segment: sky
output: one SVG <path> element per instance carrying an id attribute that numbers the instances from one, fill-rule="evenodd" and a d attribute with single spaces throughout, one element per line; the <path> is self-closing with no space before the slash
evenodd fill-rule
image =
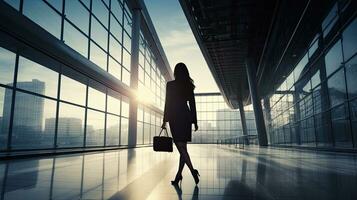
<path id="1" fill-rule="evenodd" d="M 206 92 L 219 92 L 217 85 L 213 78 L 205 60 L 202 54 L 184 14 L 178 0 L 145 0 L 145 3 L 158 35 L 170 65 L 173 70 L 176 63 L 181 62 L 185 63 L 189 70 L 191 78 L 195 81 L 196 88 L 195 93 Z"/>

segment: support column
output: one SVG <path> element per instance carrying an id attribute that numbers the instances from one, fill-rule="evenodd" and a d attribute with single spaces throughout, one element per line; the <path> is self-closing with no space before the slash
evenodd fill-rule
<path id="1" fill-rule="evenodd" d="M 270 103 L 270 99 L 268 98 L 264 98 L 264 108 L 265 120 L 266 118 L 265 122 L 267 123 L 267 128 L 268 128 L 267 132 L 270 134 L 268 134 L 270 139 L 270 145 L 271 143 L 271 132 L 270 132 L 272 129 L 272 121 L 271 114 Z M 269 141 L 268 142 L 269 144 Z"/>
<path id="2" fill-rule="evenodd" d="M 246 122 L 245 112 L 244 110 L 243 101 L 241 100 L 238 101 L 240 115 L 241 119 L 243 134 L 245 136 L 249 135 L 248 134 L 248 132 Z M 247 137 L 246 141 L 245 141 L 247 145 L 249 145 L 249 141 Z"/>
<path id="3" fill-rule="evenodd" d="M 246 69 L 248 80 L 251 99 L 253 106 L 258 137 L 260 147 L 261 146 L 267 146 L 267 138 L 265 125 L 260 98 L 258 94 L 257 88 L 255 67 L 252 61 L 253 60 L 247 59 L 245 65 L 246 63 Z"/>
<path id="4" fill-rule="evenodd" d="M 299 88 L 295 87 L 295 90 L 293 96 L 293 102 L 295 111 L 294 115 L 295 115 L 294 119 L 295 125 L 294 124 L 295 140 L 296 144 L 300 145 L 301 143 L 301 139 L 300 132 L 301 128 L 300 123 L 300 107 L 298 103 L 300 99 L 299 94 Z"/>
<path id="5" fill-rule="evenodd" d="M 131 62 L 130 83 L 130 87 L 135 91 L 139 90 L 138 89 L 138 75 L 139 53 L 139 44 L 140 30 L 141 14 L 141 10 L 139 9 L 133 9 L 133 13 L 132 26 L 131 52 Z M 130 100 L 129 111 L 129 131 L 128 146 L 130 147 L 134 147 L 136 146 L 137 134 L 137 111 L 138 103 L 136 97 L 135 97 Z"/>

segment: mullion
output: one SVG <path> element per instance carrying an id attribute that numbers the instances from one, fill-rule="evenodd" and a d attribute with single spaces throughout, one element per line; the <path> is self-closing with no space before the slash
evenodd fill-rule
<path id="1" fill-rule="evenodd" d="M 11 104 L 10 119 L 7 142 L 7 150 L 10 151 L 12 150 L 11 145 L 12 141 L 12 137 L 13 121 L 14 116 L 15 102 L 17 87 L 17 79 L 18 71 L 19 57 L 19 52 L 16 52 L 14 75 L 13 82 L 13 86 L 12 95 Z"/>

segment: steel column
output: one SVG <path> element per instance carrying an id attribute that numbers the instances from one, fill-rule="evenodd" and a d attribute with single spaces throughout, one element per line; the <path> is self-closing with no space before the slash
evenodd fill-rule
<path id="1" fill-rule="evenodd" d="M 241 119 L 243 134 L 243 135 L 247 136 L 248 134 L 248 132 L 246 122 L 245 112 L 244 110 L 243 101 L 241 100 L 238 101 L 240 115 Z M 246 140 L 246 142 L 249 146 L 249 141 L 247 137 Z"/>
<path id="2" fill-rule="evenodd" d="M 131 50 L 131 62 L 130 87 L 135 91 L 139 90 L 138 89 L 138 74 L 139 54 L 139 42 L 140 30 L 141 14 L 141 10 L 139 9 L 133 9 L 132 31 Z M 138 103 L 136 98 L 135 97 L 130 100 L 129 111 L 129 129 L 128 146 L 130 147 L 134 147 L 136 146 L 137 134 L 137 111 Z"/>
<path id="3" fill-rule="evenodd" d="M 256 126 L 258 135 L 259 145 L 262 146 L 268 146 L 266 130 L 262 109 L 262 107 L 259 95 L 257 89 L 256 74 L 255 67 L 252 61 L 253 60 L 247 59 L 245 65 L 246 65 L 246 69 L 248 80 L 250 93 L 251 101 L 253 105 L 255 118 Z"/>

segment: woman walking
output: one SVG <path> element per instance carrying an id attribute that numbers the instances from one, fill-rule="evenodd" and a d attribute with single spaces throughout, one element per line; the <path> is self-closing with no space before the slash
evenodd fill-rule
<path id="1" fill-rule="evenodd" d="M 166 128 L 166 122 L 169 122 L 170 128 L 172 134 L 173 140 L 180 154 L 180 157 L 178 171 L 175 178 L 171 183 L 176 186 L 182 179 L 182 172 L 185 164 L 188 166 L 194 179 L 196 184 L 200 183 L 199 182 L 199 173 L 193 166 L 189 155 L 187 149 L 187 142 L 191 141 L 192 133 L 192 124 L 196 125 L 195 126 L 195 131 L 198 131 L 196 108 L 194 95 L 193 91 L 195 87 L 192 80 L 189 75 L 188 69 L 184 63 L 179 63 L 175 65 L 174 74 L 175 80 L 168 82 L 166 86 L 166 95 L 163 121 L 162 128 Z M 187 102 L 190 104 L 188 108 Z"/>

